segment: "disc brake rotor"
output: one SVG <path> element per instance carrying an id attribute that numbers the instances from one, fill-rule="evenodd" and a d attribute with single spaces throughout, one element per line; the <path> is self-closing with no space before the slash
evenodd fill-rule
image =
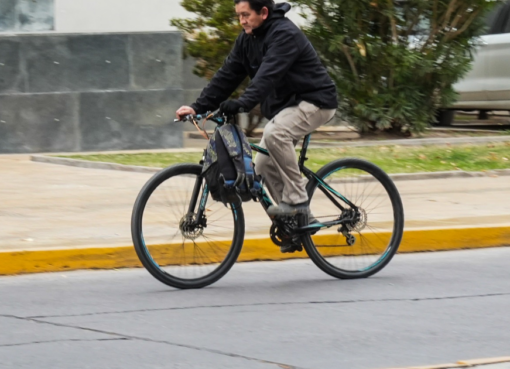
<path id="1" fill-rule="evenodd" d="M 365 210 L 361 208 L 358 208 L 358 218 L 356 222 L 347 224 L 346 225 L 350 232 L 351 231 L 361 232 L 366 226 L 367 224 L 367 214 Z"/>
<path id="2" fill-rule="evenodd" d="M 193 220 L 193 217 L 190 217 L 185 215 L 181 219 L 179 223 L 179 228 L 183 237 L 187 239 L 194 240 L 201 236 L 202 236 L 204 230 L 202 226 L 197 225 Z"/>

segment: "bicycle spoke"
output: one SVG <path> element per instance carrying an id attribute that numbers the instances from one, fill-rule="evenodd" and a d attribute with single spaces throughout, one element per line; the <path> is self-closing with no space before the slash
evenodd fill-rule
<path id="1" fill-rule="evenodd" d="M 234 238 L 236 226 L 233 211 L 219 202 L 213 201 L 209 194 L 204 210 L 203 219 L 197 219 L 197 213 L 206 181 L 201 180 L 199 193 L 196 200 L 195 213 L 188 214 L 190 202 L 196 185 L 197 174 L 172 175 L 160 183 L 151 193 L 146 202 L 142 216 L 140 233 L 144 248 L 150 256 L 151 264 L 169 278 L 193 281 L 215 274 L 219 267 L 223 264 L 230 252 Z"/>
<path id="2" fill-rule="evenodd" d="M 333 275 L 344 277 L 364 275 L 373 270 L 380 264 L 382 260 L 387 260 L 388 250 L 392 250 L 391 257 L 396 250 L 396 246 L 391 244 L 392 234 L 397 229 L 401 235 L 403 224 L 403 218 L 395 218 L 392 200 L 384 184 L 369 171 L 363 168 L 374 168 L 371 164 L 355 159 L 345 159 L 328 165 L 332 168 L 324 167 L 322 180 L 326 182 L 333 190 L 339 193 L 354 204 L 357 208 L 351 210 L 348 204 L 344 213 L 334 214 L 331 208 L 336 206 L 320 191 L 315 189 L 311 197 L 310 204 L 311 211 L 316 219 L 323 223 L 337 219 L 341 216 L 343 220 L 341 224 L 328 228 L 324 228 L 310 237 L 311 243 L 318 254 L 318 258 L 311 258 L 320 266 L 324 264 L 324 270 Z M 396 240 L 400 242 L 400 235 Z"/>

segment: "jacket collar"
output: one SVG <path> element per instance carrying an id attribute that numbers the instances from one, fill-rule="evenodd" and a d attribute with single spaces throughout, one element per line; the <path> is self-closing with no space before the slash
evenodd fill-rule
<path id="1" fill-rule="evenodd" d="M 265 34 L 276 20 L 284 18 L 286 13 L 291 9 L 291 5 L 287 3 L 279 3 L 276 4 L 270 17 L 264 21 L 260 27 L 253 29 L 252 34 L 255 36 L 261 36 Z"/>

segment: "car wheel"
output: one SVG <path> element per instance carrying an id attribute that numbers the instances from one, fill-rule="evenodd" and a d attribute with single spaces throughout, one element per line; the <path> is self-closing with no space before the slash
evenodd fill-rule
<path id="1" fill-rule="evenodd" d="M 478 119 L 481 120 L 485 120 L 489 119 L 488 110 L 480 110 L 478 115 Z"/>
<path id="2" fill-rule="evenodd" d="M 437 125 L 442 126 L 451 126 L 453 122 L 455 114 L 455 110 L 446 110 L 442 109 L 444 110 L 438 110 L 436 114 L 436 121 Z"/>

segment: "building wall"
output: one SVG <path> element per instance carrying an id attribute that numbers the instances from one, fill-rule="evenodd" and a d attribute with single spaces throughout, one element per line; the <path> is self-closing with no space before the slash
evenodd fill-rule
<path id="1" fill-rule="evenodd" d="M 150 31 L 173 30 L 168 21 L 172 18 L 192 17 L 194 15 L 189 13 L 180 6 L 181 0 L 55 0 L 55 8 L 56 30 L 60 32 L 105 31 L 109 32 L 126 31 Z M 297 10 L 292 9 L 287 15 L 295 22 L 300 24 L 304 21 L 298 14 Z"/>
<path id="2" fill-rule="evenodd" d="M 173 124 L 174 111 L 183 103 L 182 72 L 182 38 L 179 32 L 147 33 L 99 33 L 77 34 L 44 33 L 24 34 L 0 34 L 0 153 L 29 152 L 84 151 L 182 147 L 182 126 Z"/>
<path id="3" fill-rule="evenodd" d="M 29 32 L 54 30 L 54 0 L 0 0 L 0 32 Z"/>
<path id="4" fill-rule="evenodd" d="M 194 127 L 173 124 L 175 111 L 180 105 L 193 103 L 207 81 L 192 74 L 194 59 L 182 59 L 182 36 L 170 27 L 169 18 L 192 17 L 179 4 L 181 0 L 0 0 L 0 153 L 80 151 L 164 148 L 182 146 L 182 130 Z M 300 19 L 294 10 L 288 16 L 299 24 Z"/>

